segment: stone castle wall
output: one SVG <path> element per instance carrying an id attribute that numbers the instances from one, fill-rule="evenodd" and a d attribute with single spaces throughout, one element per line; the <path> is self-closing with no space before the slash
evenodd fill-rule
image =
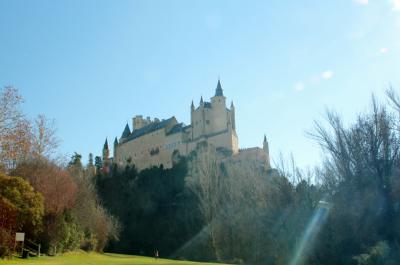
<path id="1" fill-rule="evenodd" d="M 250 156 L 257 157 L 261 156 L 258 150 L 244 152 L 246 153 L 239 152 L 238 143 L 238 139 L 235 128 L 235 110 L 232 103 L 229 110 L 226 106 L 226 99 L 222 93 L 222 89 L 219 82 L 218 83 L 215 96 L 211 98 L 211 102 L 203 102 L 202 98 L 198 108 L 194 107 L 193 102 L 191 109 L 191 124 L 187 126 L 178 123 L 174 117 L 161 121 L 157 119 L 151 120 L 148 116 L 145 120 L 140 114 L 132 119 L 133 130 L 131 133 L 127 125 L 122 136 L 119 140 L 114 142 L 114 156 L 113 161 L 121 167 L 130 161 L 140 170 L 149 167 L 162 165 L 166 168 L 171 168 L 173 164 L 173 154 L 178 151 L 180 155 L 186 156 L 197 147 L 198 143 L 205 141 L 217 148 L 223 148 L 229 150 L 234 156 L 238 154 L 238 158 L 246 156 Z"/>

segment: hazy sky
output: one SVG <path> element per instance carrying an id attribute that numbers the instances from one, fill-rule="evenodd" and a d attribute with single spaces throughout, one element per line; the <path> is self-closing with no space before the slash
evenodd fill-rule
<path id="1" fill-rule="evenodd" d="M 376 93 L 383 99 L 383 90 L 391 84 L 400 89 L 400 0 L 270 1 L 167 1 L 98 1 L 34 1 L 0 0 L 0 86 L 12 85 L 18 88 L 26 100 L 24 110 L 32 117 L 42 113 L 56 120 L 59 137 L 63 140 L 59 151 L 69 154 L 77 151 L 86 158 L 89 152 L 99 155 L 106 136 L 111 141 L 120 136 L 127 121 L 137 114 L 154 117 L 167 118 L 173 115 L 180 121 L 189 123 L 191 100 L 197 106 L 201 95 L 207 100 L 213 95 L 219 75 L 229 105 L 232 99 L 236 108 L 236 121 L 240 147 L 261 146 L 264 133 L 269 140 L 272 159 L 281 151 L 285 154 L 293 153 L 300 166 L 314 165 L 320 158 L 319 148 L 305 136 L 305 131 L 312 129 L 313 119 L 321 120 L 326 107 L 338 110 L 348 121 L 368 106 L 371 93 Z"/>

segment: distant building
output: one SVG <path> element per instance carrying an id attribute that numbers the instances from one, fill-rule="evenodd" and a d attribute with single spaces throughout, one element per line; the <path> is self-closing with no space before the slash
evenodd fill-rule
<path id="1" fill-rule="evenodd" d="M 252 157 L 265 161 L 269 168 L 269 156 L 268 143 L 265 137 L 263 148 L 254 148 L 239 150 L 238 145 L 238 138 L 236 133 L 235 108 L 232 101 L 230 108 L 226 108 L 226 100 L 219 79 L 214 95 L 211 99 L 211 102 L 205 102 L 202 97 L 199 105 L 196 109 L 192 101 L 191 108 L 191 121 L 190 125 L 186 125 L 177 121 L 175 117 L 163 120 L 155 118 L 151 121 L 150 117 L 144 118 L 140 115 L 135 116 L 132 121 L 132 132 L 127 123 L 124 129 L 122 135 L 119 139 L 115 138 L 114 145 L 114 157 L 110 159 L 107 140 L 103 148 L 103 160 L 107 165 L 111 161 L 119 166 L 123 166 L 129 163 L 133 163 L 139 170 L 153 166 L 163 165 L 166 169 L 173 166 L 175 159 L 178 155 L 185 156 L 197 148 L 198 144 L 204 142 L 214 146 L 218 149 L 228 151 L 234 158 L 239 160 L 244 157 Z"/>

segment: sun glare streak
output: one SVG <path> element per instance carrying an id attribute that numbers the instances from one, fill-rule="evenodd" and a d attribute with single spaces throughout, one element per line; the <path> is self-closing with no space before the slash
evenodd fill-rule
<path id="1" fill-rule="evenodd" d="M 168 257 L 171 258 L 175 258 L 179 257 L 180 253 L 184 252 L 186 249 L 197 243 L 202 241 L 203 240 L 208 236 L 210 228 L 210 224 L 209 224 L 207 225 L 206 225 L 194 236 L 183 245 L 177 250 L 172 254 Z"/>
<path id="2" fill-rule="evenodd" d="M 320 201 L 316 210 L 310 221 L 307 226 L 295 251 L 292 259 L 288 265 L 297 265 L 302 264 L 305 260 L 307 254 L 307 250 L 312 246 L 313 240 L 319 231 L 327 217 L 329 212 L 330 207 L 329 203 L 324 201 Z"/>

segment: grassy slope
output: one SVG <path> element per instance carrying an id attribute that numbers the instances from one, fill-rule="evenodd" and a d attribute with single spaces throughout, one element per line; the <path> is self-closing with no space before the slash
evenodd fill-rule
<path id="1" fill-rule="evenodd" d="M 106 254 L 91 253 L 77 252 L 72 253 L 68 253 L 64 255 L 55 257 L 48 257 L 32 258 L 25 260 L 20 259 L 4 260 L 0 260 L 0 265 L 70 265 L 137 265 L 148 265 L 152 264 L 163 265 L 170 265 L 174 264 L 179 265 L 210 265 L 216 263 L 202 263 L 161 259 L 156 260 L 153 258 L 137 256 L 114 254 L 104 253 Z"/>

